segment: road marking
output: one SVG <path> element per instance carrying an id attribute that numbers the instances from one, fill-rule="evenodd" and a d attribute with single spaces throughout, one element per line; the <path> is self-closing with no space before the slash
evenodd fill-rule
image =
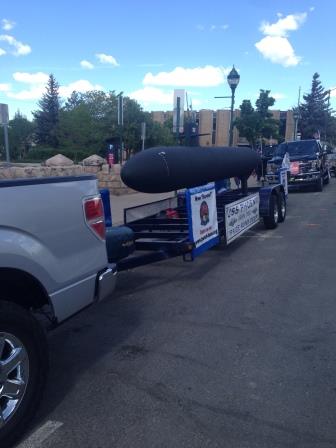
<path id="1" fill-rule="evenodd" d="M 17 448 L 37 448 L 41 447 L 43 442 L 49 437 L 59 428 L 64 424 L 56 421 L 48 421 L 38 429 L 25 440 L 19 444 Z"/>
<path id="2" fill-rule="evenodd" d="M 306 223 L 305 226 L 310 227 L 321 227 L 321 225 L 320 224 L 312 223 Z"/>
<path id="3" fill-rule="evenodd" d="M 241 235 L 240 238 L 257 238 L 262 240 L 269 239 L 281 239 L 284 237 L 280 235 L 276 235 L 264 234 L 266 235 L 261 234 L 259 235 Z"/>

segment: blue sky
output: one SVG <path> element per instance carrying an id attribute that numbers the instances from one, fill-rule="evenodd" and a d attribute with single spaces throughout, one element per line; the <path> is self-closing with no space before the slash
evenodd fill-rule
<path id="1" fill-rule="evenodd" d="M 336 88 L 336 40 L 334 33 L 336 2 L 328 1 L 285 0 L 281 1 L 245 0 L 226 2 L 222 0 L 194 1 L 127 0 L 119 1 L 98 0 L 88 3 L 76 0 L 51 2 L 33 1 L 3 1 L 0 11 L 0 102 L 9 104 L 10 116 L 18 109 L 29 116 L 43 92 L 49 73 L 53 73 L 61 86 L 60 92 L 65 98 L 74 90 L 83 91 L 93 89 L 122 91 L 139 101 L 145 110 L 172 110 L 174 88 L 186 88 L 195 109 L 207 108 L 216 109 L 229 107 L 229 101 L 212 97 L 231 94 L 225 78 L 233 63 L 242 77 L 236 92 L 236 107 L 245 99 L 250 99 L 254 104 L 260 88 L 269 89 L 276 99 L 275 108 L 284 110 L 296 104 L 299 85 L 304 93 L 309 90 L 313 73 L 319 71 L 324 88 Z M 336 107 L 336 89 L 331 104 Z"/>

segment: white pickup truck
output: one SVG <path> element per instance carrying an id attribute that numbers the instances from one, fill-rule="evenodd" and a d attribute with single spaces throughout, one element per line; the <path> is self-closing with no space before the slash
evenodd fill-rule
<path id="1" fill-rule="evenodd" d="M 11 446 L 25 429 L 41 399 L 48 371 L 48 354 L 45 330 L 37 316 L 42 316 L 55 326 L 83 308 L 110 295 L 115 286 L 116 266 L 108 263 L 105 240 L 105 227 L 103 207 L 95 176 L 23 179 L 0 181 L 0 360 L 0 448 Z"/>

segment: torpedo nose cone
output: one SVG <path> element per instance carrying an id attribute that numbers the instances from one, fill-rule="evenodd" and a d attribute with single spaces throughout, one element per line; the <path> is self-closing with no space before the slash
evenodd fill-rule
<path id="1" fill-rule="evenodd" d="M 165 149 L 149 149 L 142 153 L 137 154 L 124 165 L 121 171 L 121 179 L 126 185 L 135 190 L 147 193 L 157 193 L 171 191 L 171 188 L 168 182 L 170 174 L 169 167 L 167 161 L 167 155 Z"/>

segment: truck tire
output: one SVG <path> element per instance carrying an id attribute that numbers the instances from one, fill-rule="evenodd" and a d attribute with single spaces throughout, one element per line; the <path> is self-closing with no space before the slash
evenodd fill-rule
<path id="1" fill-rule="evenodd" d="M 329 184 L 330 178 L 330 174 L 329 170 L 328 170 L 324 178 L 324 183 L 325 185 Z"/>
<path id="2" fill-rule="evenodd" d="M 27 429 L 27 425 L 34 415 L 40 402 L 45 387 L 48 369 L 48 353 L 46 336 L 43 328 L 31 314 L 23 308 L 15 304 L 0 300 L 0 444 L 1 448 L 10 447 Z"/>
<path id="3" fill-rule="evenodd" d="M 318 192 L 322 192 L 323 190 L 324 183 L 323 178 L 323 177 L 321 174 L 316 183 L 315 190 Z"/>
<path id="4" fill-rule="evenodd" d="M 278 205 L 279 215 L 278 222 L 284 222 L 286 217 L 287 206 L 285 194 L 282 192 L 281 191 L 278 197 Z"/>
<path id="5" fill-rule="evenodd" d="M 264 221 L 264 225 L 266 229 L 273 229 L 277 227 L 279 220 L 279 212 L 278 199 L 276 195 L 272 194 L 270 198 L 269 211 L 269 216 L 265 216 L 263 219 Z"/>

